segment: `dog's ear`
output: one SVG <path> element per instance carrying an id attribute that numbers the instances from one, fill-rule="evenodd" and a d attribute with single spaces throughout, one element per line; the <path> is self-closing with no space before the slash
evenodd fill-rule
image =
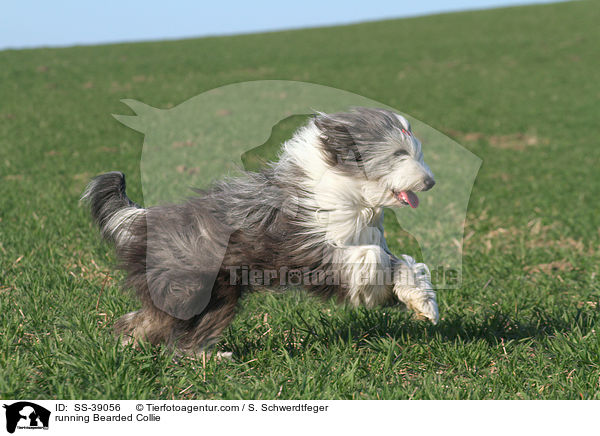
<path id="1" fill-rule="evenodd" d="M 345 120 L 334 115 L 320 114 L 315 118 L 315 126 L 321 131 L 319 136 L 321 148 L 324 154 L 326 162 L 330 167 L 354 172 L 359 171 L 364 173 L 363 164 L 363 159 L 354 137 L 351 131 L 351 127 Z"/>
<path id="2" fill-rule="evenodd" d="M 328 147 L 337 148 L 347 147 L 355 143 L 355 142 L 351 133 L 349 124 L 342 119 L 334 115 L 320 114 L 315 118 L 315 124 L 320 131 L 321 132 L 320 137 L 323 143 Z"/>

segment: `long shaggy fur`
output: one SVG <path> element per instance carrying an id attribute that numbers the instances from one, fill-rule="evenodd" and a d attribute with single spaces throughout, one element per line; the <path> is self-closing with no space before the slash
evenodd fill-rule
<path id="1" fill-rule="evenodd" d="M 286 270 L 302 271 L 301 283 L 312 293 L 370 307 L 400 300 L 422 316 L 437 322 L 437 306 L 426 266 L 407 256 L 398 259 L 389 252 L 383 236 L 383 207 L 401 207 L 414 202 L 414 191 L 428 190 L 433 184 L 433 175 L 423 160 L 420 143 L 413 135 L 407 120 L 397 114 L 381 109 L 357 108 L 347 113 L 318 115 L 284 144 L 279 160 L 258 173 L 248 173 L 218 183 L 182 204 L 140 208 L 125 195 L 125 176 L 118 172 L 103 174 L 92 180 L 84 194 L 104 238 L 114 243 L 120 263 L 127 273 L 127 286 L 135 289 L 143 308 L 120 318 L 114 328 L 126 338 L 168 344 L 186 352 L 197 352 L 214 344 L 232 319 L 239 297 L 252 286 L 243 279 L 240 267 L 258 271 L 273 271 L 265 287 L 282 284 Z M 376 279 L 379 272 L 392 270 L 394 283 L 380 283 Z M 323 272 L 334 272 L 339 281 L 322 281 Z"/>

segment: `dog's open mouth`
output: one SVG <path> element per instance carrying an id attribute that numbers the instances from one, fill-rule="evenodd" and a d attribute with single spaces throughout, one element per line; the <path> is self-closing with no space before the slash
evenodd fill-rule
<path id="1" fill-rule="evenodd" d="M 417 208 L 419 204 L 419 198 L 414 192 L 410 191 L 393 191 L 394 197 L 401 203 L 405 205 L 410 205 L 411 208 Z"/>

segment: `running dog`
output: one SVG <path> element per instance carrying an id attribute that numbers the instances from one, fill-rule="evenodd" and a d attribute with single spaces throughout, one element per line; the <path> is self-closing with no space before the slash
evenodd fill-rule
<path id="1" fill-rule="evenodd" d="M 122 316 L 116 323 L 115 330 L 127 340 L 165 343 L 184 353 L 197 353 L 213 345 L 232 320 L 240 295 L 254 287 L 271 287 L 293 283 L 323 297 L 336 297 L 353 305 L 376 306 L 400 301 L 422 318 L 438 322 L 438 309 L 428 267 L 407 255 L 396 257 L 388 250 L 383 231 L 383 207 L 419 207 L 417 192 L 430 190 L 435 184 L 433 173 L 424 162 L 420 141 L 413 134 L 409 122 L 402 116 L 384 109 L 355 108 L 347 112 L 330 114 L 318 113 L 283 145 L 278 160 L 258 172 L 247 172 L 216 183 L 181 204 L 140 207 L 125 195 L 125 176 L 119 172 L 102 174 L 91 181 L 83 195 L 104 238 L 114 243 L 119 260 L 127 275 L 126 286 L 135 290 L 142 303 L 142 309 Z"/>

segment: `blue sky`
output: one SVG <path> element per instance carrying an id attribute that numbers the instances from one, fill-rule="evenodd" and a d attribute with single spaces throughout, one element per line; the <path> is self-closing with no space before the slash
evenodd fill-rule
<path id="1" fill-rule="evenodd" d="M 546 0 L 466 0 L 444 1 L 437 0 L 387 1 L 346 1 L 304 0 L 291 3 L 284 0 L 243 1 L 141 0 L 101 0 L 95 1 L 75 0 L 5 0 L 0 7 L 0 49 L 48 46 L 62 46 L 119 42 L 186 38 L 213 35 L 235 34 L 340 24 L 439 13 L 443 12 L 549 2 Z"/>

